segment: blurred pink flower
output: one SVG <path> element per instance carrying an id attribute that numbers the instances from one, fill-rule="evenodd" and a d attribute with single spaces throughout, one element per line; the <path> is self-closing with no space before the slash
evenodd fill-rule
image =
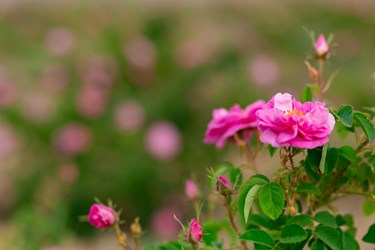
<path id="1" fill-rule="evenodd" d="M 329 52 L 329 46 L 323 34 L 320 34 L 314 45 L 314 48 L 316 53 L 318 57 L 325 57 Z"/>
<path id="2" fill-rule="evenodd" d="M 149 153 L 156 158 L 163 161 L 167 161 L 171 160 L 176 157 L 176 156 L 181 150 L 182 139 L 180 133 L 176 127 L 171 123 L 167 121 L 159 121 L 151 125 L 147 132 L 146 137 L 146 147 Z"/>
<path id="3" fill-rule="evenodd" d="M 69 83 L 69 76 L 67 70 L 63 66 L 59 65 L 48 65 L 43 72 L 41 81 L 44 88 L 49 91 L 53 93 L 57 93 L 64 90 L 67 86 Z"/>
<path id="4" fill-rule="evenodd" d="M 90 224 L 97 228 L 107 228 L 112 226 L 115 224 L 117 215 L 115 211 L 111 208 L 100 204 L 95 204 L 91 206 L 88 216 L 88 220 Z"/>
<path id="5" fill-rule="evenodd" d="M 256 114 L 259 118 L 258 128 L 261 132 L 260 140 L 266 144 L 270 144 L 274 147 L 287 147 L 291 146 L 299 148 L 307 148 L 311 149 L 316 147 L 321 146 L 329 141 L 329 135 L 334 127 L 335 121 L 333 116 L 325 106 L 325 102 L 309 102 L 301 103 L 295 100 L 290 94 L 286 93 L 284 94 L 278 93 L 266 104 L 262 110 L 258 110 Z"/>
<path id="6" fill-rule="evenodd" d="M 74 47 L 76 42 L 74 36 L 70 30 L 66 28 L 62 27 L 58 27 L 52 29 L 47 32 L 45 39 L 45 44 L 48 50 L 52 55 L 61 56 L 66 54 L 70 52 Z"/>
<path id="7" fill-rule="evenodd" d="M 203 237 L 202 228 L 200 224 L 199 223 L 196 218 L 193 218 L 190 223 L 187 232 L 186 237 L 189 242 L 197 243 L 197 242 L 201 241 L 202 237 Z"/>
<path id="8" fill-rule="evenodd" d="M 270 86 L 275 84 L 278 79 L 279 75 L 279 67 L 276 61 L 272 58 L 268 56 L 260 55 L 254 58 L 250 63 L 248 67 L 248 73 L 250 78 L 256 85 L 261 86 Z"/>
<path id="9" fill-rule="evenodd" d="M 178 234 L 181 229 L 181 228 L 178 222 L 174 219 L 174 214 L 175 216 L 180 217 L 182 212 L 174 207 L 163 207 L 158 210 L 152 215 L 151 222 L 151 227 L 153 232 L 159 237 L 166 240 L 170 240 L 175 238 Z"/>
<path id="10" fill-rule="evenodd" d="M 4 77 L 0 75 L 0 107 L 5 107 L 11 105 L 14 101 L 15 99 L 16 91 L 15 87 L 12 82 L 11 82 L 7 79 Z"/>
<path id="11" fill-rule="evenodd" d="M 55 109 L 56 111 L 57 104 L 56 100 L 46 93 L 43 93 L 43 91 L 34 91 L 25 94 L 21 100 L 21 110 L 22 114 L 30 120 L 37 123 L 41 123 L 45 122 L 49 120 L 56 114 Z"/>
<path id="12" fill-rule="evenodd" d="M 145 119 L 145 113 L 143 108 L 138 102 L 134 101 L 126 101 L 119 103 L 116 107 L 114 113 L 114 119 L 116 127 L 121 131 L 126 132 L 134 132 L 138 130 L 144 123 Z"/>
<path id="13" fill-rule="evenodd" d="M 84 84 L 89 85 L 94 85 L 108 89 L 112 86 L 115 75 L 117 70 L 115 62 L 110 58 L 103 56 L 96 56 L 86 59 L 80 66 L 80 74 Z"/>
<path id="14" fill-rule="evenodd" d="M 177 48 L 175 57 L 177 62 L 181 67 L 189 69 L 197 67 L 206 63 L 210 60 L 215 49 L 212 44 L 202 41 L 204 39 L 195 39 L 183 43 Z"/>
<path id="15" fill-rule="evenodd" d="M 67 163 L 60 166 L 59 173 L 59 177 L 62 182 L 67 183 L 74 183 L 76 179 L 77 179 L 79 174 L 78 169 L 76 165 L 72 163 Z"/>
<path id="16" fill-rule="evenodd" d="M 18 149 L 19 145 L 19 139 L 17 135 L 14 130 L 10 127 L 6 125 L 0 125 L 0 158 L 6 157 L 12 155 Z"/>
<path id="17" fill-rule="evenodd" d="M 53 139 L 53 142 L 57 150 L 63 154 L 67 155 L 72 156 L 83 153 L 87 151 L 90 145 L 91 141 L 91 134 L 89 129 L 85 126 L 81 124 L 75 123 L 70 124 L 66 125 L 57 132 Z"/>
<path id="18" fill-rule="evenodd" d="M 265 102 L 260 100 L 248 105 L 245 109 L 241 109 L 240 105 L 235 105 L 229 110 L 222 108 L 213 110 L 213 119 L 209 122 L 207 130 L 206 130 L 204 142 L 208 144 L 216 144 L 216 147 L 220 148 L 224 147 L 225 144 L 228 139 L 232 139 L 236 133 L 242 133 L 242 139 L 246 142 L 250 139 L 250 135 L 256 128 L 257 123 L 258 119 L 255 114 L 257 110 L 261 109 Z"/>
<path id="19" fill-rule="evenodd" d="M 195 182 L 194 181 L 189 179 L 189 180 L 186 181 L 185 186 L 185 193 L 188 198 L 193 201 L 197 200 L 199 197 L 199 191 L 197 186 Z"/>
<path id="20" fill-rule="evenodd" d="M 138 36 L 129 41 L 124 49 L 124 55 L 131 65 L 133 67 L 139 70 L 143 70 L 148 71 L 154 69 L 156 61 L 157 53 L 156 49 L 153 43 L 147 38 L 142 36 Z"/>
<path id="21" fill-rule="evenodd" d="M 77 99 L 76 97 L 77 108 L 80 114 L 85 117 L 92 118 L 96 118 L 98 117 L 104 112 L 107 105 L 107 95 L 106 90 L 99 86 L 93 85 L 85 85 L 80 91 L 78 94 Z"/>

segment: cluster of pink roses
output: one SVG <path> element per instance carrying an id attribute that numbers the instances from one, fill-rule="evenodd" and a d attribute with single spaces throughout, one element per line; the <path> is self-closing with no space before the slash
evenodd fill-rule
<path id="1" fill-rule="evenodd" d="M 325 106 L 325 102 L 307 102 L 303 103 L 299 102 L 288 93 L 283 94 L 278 93 L 267 103 L 262 101 L 258 101 L 242 109 L 237 104 L 229 110 L 223 109 L 217 109 L 213 111 L 213 118 L 208 125 L 205 137 L 205 143 L 215 143 L 218 148 L 223 147 L 228 140 L 232 140 L 237 136 L 245 142 L 249 142 L 251 133 L 257 130 L 261 132 L 260 141 L 266 144 L 270 144 L 274 147 L 289 147 L 306 148 L 311 149 L 322 145 L 328 142 L 328 137 L 334 127 L 335 121 L 333 116 Z"/>

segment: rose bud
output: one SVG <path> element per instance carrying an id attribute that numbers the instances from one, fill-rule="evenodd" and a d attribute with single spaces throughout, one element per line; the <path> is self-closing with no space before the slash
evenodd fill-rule
<path id="1" fill-rule="evenodd" d="M 324 59 L 328 54 L 329 52 L 329 46 L 323 34 L 320 34 L 314 45 L 314 47 L 317 57 Z"/>
<path id="2" fill-rule="evenodd" d="M 137 217 L 134 222 L 135 223 L 131 224 L 130 228 L 133 235 L 138 235 L 142 233 L 142 229 L 140 224 L 139 222 L 139 218 Z"/>
<path id="3" fill-rule="evenodd" d="M 190 244 L 195 244 L 199 242 L 202 238 L 203 234 L 202 232 L 202 228 L 198 221 L 194 218 L 193 218 L 190 223 L 189 226 L 186 236 L 188 242 L 192 243 Z"/>
<path id="4" fill-rule="evenodd" d="M 217 190 L 221 195 L 226 196 L 230 196 L 232 194 L 233 188 L 233 187 L 229 180 L 222 176 L 219 176 L 216 184 L 217 188 Z"/>
<path id="5" fill-rule="evenodd" d="M 198 188 L 196 184 L 193 180 L 187 180 L 185 186 L 185 191 L 186 195 L 189 199 L 193 201 L 198 200 L 200 195 L 199 192 Z"/>
<path id="6" fill-rule="evenodd" d="M 115 211 L 111 208 L 100 204 L 95 204 L 91 206 L 90 211 L 88 215 L 88 220 L 90 224 L 97 228 L 107 228 L 113 226 L 116 222 L 117 215 Z"/>

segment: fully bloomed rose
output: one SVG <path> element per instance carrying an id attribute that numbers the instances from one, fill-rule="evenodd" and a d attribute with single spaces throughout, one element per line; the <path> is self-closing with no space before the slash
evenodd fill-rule
<path id="1" fill-rule="evenodd" d="M 256 115 L 257 115 L 259 119 L 258 128 L 261 132 L 260 140 L 266 144 L 270 144 L 274 147 L 287 147 L 291 146 L 299 148 L 306 148 L 311 149 L 322 145 L 328 142 L 330 134 L 335 124 L 335 120 L 326 107 L 324 102 L 309 102 L 301 103 L 295 100 L 290 94 L 286 93 L 284 94 L 278 93 L 266 104 L 262 110 L 257 111 Z"/>
<path id="2" fill-rule="evenodd" d="M 114 225 L 116 221 L 116 213 L 112 208 L 99 204 L 95 204 L 91 206 L 88 216 L 88 220 L 90 224 L 97 228 L 105 228 L 110 227 Z"/>
<path id="3" fill-rule="evenodd" d="M 261 109 L 265 102 L 260 100 L 248 105 L 244 110 L 238 105 L 234 105 L 231 109 L 227 110 L 223 108 L 213 110 L 213 118 L 208 125 L 205 136 L 204 142 L 208 144 L 216 144 L 216 147 L 220 148 L 224 147 L 227 140 L 232 138 L 237 133 L 242 132 L 242 138 L 246 143 L 250 138 L 251 132 L 255 131 L 258 120 L 257 116 L 255 115 L 257 111 Z"/>

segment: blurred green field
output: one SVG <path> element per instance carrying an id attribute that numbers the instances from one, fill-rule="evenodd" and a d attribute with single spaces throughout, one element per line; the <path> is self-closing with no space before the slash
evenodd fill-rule
<path id="1" fill-rule="evenodd" d="M 327 67 L 327 74 L 340 70 L 325 101 L 335 108 L 342 103 L 352 104 L 356 109 L 374 105 L 375 37 L 375 3 L 371 1 L 323 1 L 305 2 L 295 1 L 275 2 L 209 1 L 205 3 L 183 3 L 166 1 L 71 3 L 32 1 L 0 2 L 0 197 L 0 224 L 5 236 L 0 242 L 1 249 L 16 249 L 31 250 L 59 244 L 68 238 L 89 243 L 95 232 L 88 224 L 79 222 L 78 216 L 86 214 L 95 196 L 105 201 L 110 198 L 124 210 L 124 219 L 128 222 L 139 215 L 150 239 L 166 239 L 176 234 L 176 225 L 160 232 L 160 219 L 173 210 L 182 218 L 192 213 L 183 194 L 184 181 L 193 175 L 200 180 L 205 180 L 206 168 L 238 155 L 228 148 L 217 151 L 214 146 L 203 144 L 204 131 L 214 108 L 232 106 L 235 102 L 244 106 L 258 99 L 268 100 L 275 92 L 289 92 L 298 96 L 309 79 L 304 62 L 311 51 L 311 43 L 305 29 L 328 35 L 332 32 L 336 44 Z"/>

